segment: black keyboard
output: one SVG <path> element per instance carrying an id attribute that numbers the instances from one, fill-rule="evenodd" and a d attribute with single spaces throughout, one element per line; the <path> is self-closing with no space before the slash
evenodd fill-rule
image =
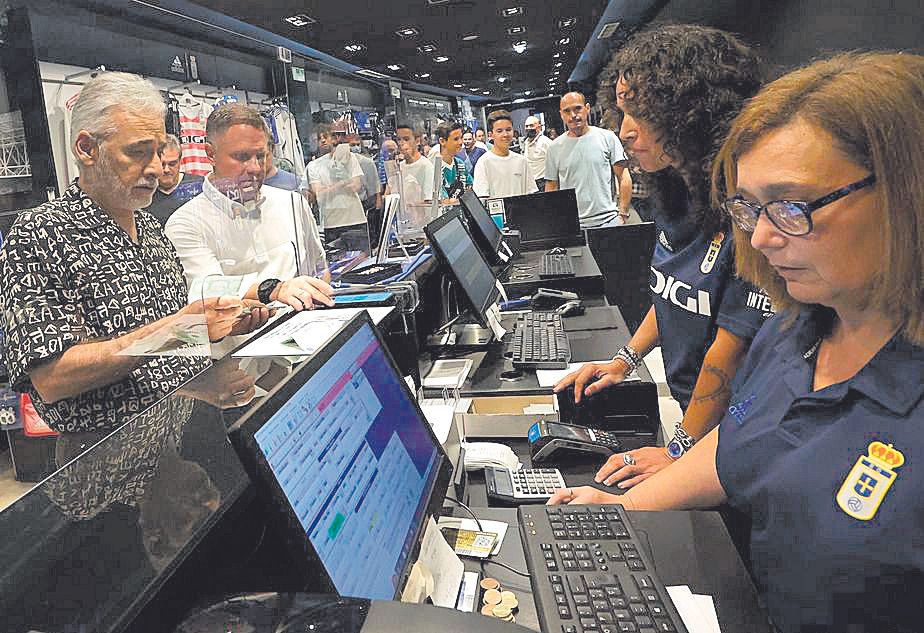
<path id="1" fill-rule="evenodd" d="M 560 315 L 550 312 L 532 312 L 521 315 L 517 320 L 514 333 L 508 349 L 512 354 L 511 358 L 514 367 L 536 369 L 562 369 L 567 367 L 571 359 L 571 349 Z"/>
<path id="2" fill-rule="evenodd" d="M 655 570 L 648 555 L 620 505 L 567 506 L 528 505 L 519 507 L 520 528 L 541 629 L 544 633 L 688 633 Z"/>
<path id="3" fill-rule="evenodd" d="M 542 279 L 560 277 L 571 277 L 575 276 L 575 272 L 572 263 L 571 257 L 567 254 L 555 254 L 545 253 L 543 257 L 538 277 Z"/>

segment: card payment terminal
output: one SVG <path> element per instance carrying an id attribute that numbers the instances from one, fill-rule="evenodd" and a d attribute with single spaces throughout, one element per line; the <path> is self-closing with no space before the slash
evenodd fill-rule
<path id="1" fill-rule="evenodd" d="M 597 454 L 605 456 L 621 451 L 622 447 L 616 435 L 603 430 L 549 421 L 539 421 L 531 426 L 528 432 L 528 440 L 530 445 L 532 461 L 539 462 L 563 457 L 565 453 L 572 453 Z"/>

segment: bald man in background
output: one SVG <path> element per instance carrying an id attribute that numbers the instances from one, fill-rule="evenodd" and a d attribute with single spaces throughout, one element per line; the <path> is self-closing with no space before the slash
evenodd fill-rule
<path id="1" fill-rule="evenodd" d="M 542 124 L 536 116 L 529 116 L 525 122 L 525 139 L 523 145 L 530 173 L 535 180 L 539 191 L 544 191 L 546 178 L 545 174 L 546 158 L 548 149 L 552 142 L 543 132 Z"/>

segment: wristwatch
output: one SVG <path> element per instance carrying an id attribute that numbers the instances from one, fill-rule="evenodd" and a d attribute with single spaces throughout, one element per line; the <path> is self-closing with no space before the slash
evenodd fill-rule
<path id="1" fill-rule="evenodd" d="M 682 427 L 678 422 L 673 437 L 666 447 L 667 453 L 671 459 L 675 460 L 679 458 L 692 447 L 695 441 Z"/>
<path id="2" fill-rule="evenodd" d="M 257 296 L 258 299 L 261 303 L 266 304 L 270 302 L 272 293 L 281 282 L 279 279 L 270 278 L 261 282 L 258 287 Z"/>

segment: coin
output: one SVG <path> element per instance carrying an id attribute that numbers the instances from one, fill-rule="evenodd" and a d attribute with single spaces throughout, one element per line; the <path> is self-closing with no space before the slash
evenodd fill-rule
<path id="1" fill-rule="evenodd" d="M 500 604 L 501 600 L 501 592 L 496 589 L 490 589 L 485 592 L 483 599 L 485 604 L 496 605 Z"/>
<path id="2" fill-rule="evenodd" d="M 490 617 L 494 617 L 493 615 L 493 611 L 494 605 L 488 604 L 487 604 L 482 607 L 481 611 L 482 615 L 484 615 Z"/>
<path id="3" fill-rule="evenodd" d="M 502 599 L 501 604 L 513 610 L 518 609 L 518 601 L 515 597 L 508 599 Z"/>
<path id="4" fill-rule="evenodd" d="M 501 591 L 501 603 L 507 605 L 511 602 L 516 602 L 517 600 L 515 594 L 511 591 Z"/>
<path id="5" fill-rule="evenodd" d="M 511 614 L 511 609 L 503 605 L 498 605 L 493 608 L 493 616 L 502 619 L 508 618 Z"/>
<path id="6" fill-rule="evenodd" d="M 480 583 L 481 588 L 487 590 L 494 589 L 498 589 L 499 583 L 495 578 L 485 577 Z"/>

